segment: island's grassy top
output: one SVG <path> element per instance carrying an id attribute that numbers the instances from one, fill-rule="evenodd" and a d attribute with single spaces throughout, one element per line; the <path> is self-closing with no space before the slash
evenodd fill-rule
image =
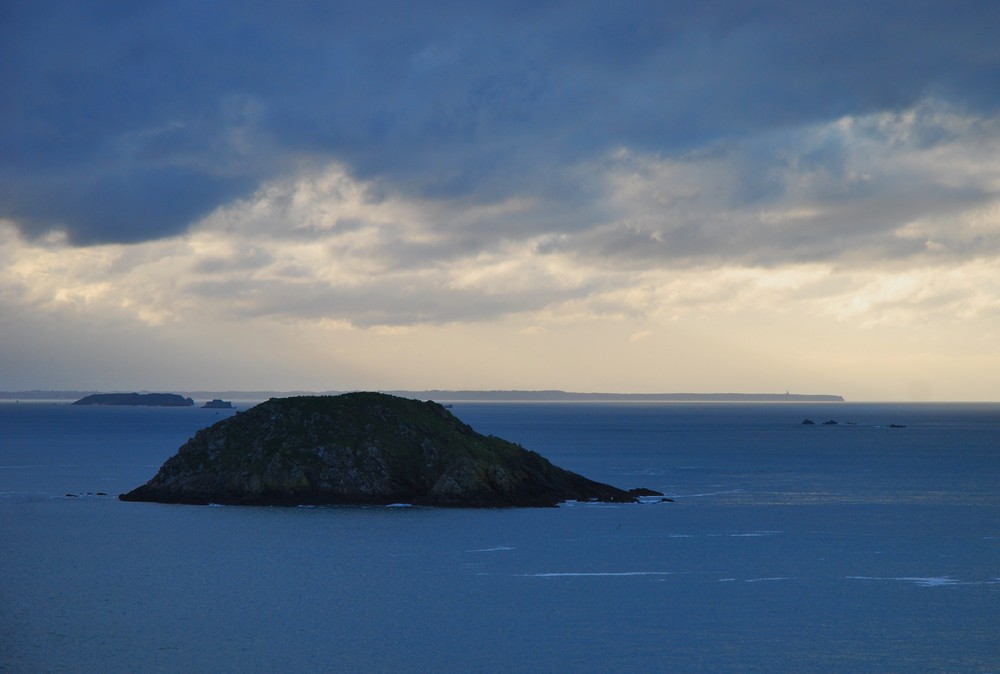
<path id="1" fill-rule="evenodd" d="M 317 461 L 315 449 L 331 445 L 351 450 L 359 460 L 370 450 L 377 448 L 382 458 L 409 474 L 416 474 L 425 469 L 428 462 L 438 468 L 463 458 L 481 461 L 512 458 L 521 448 L 499 438 L 479 434 L 462 422 L 441 405 L 431 401 L 423 402 L 375 392 L 361 392 L 332 396 L 300 396 L 285 398 L 273 398 L 198 433 L 186 453 L 189 460 L 206 459 L 210 453 L 216 466 L 225 468 L 245 461 L 247 447 L 259 447 L 259 461 L 267 461 L 280 454 L 308 463 Z M 197 450 L 201 436 L 214 438 L 212 442 Z"/>

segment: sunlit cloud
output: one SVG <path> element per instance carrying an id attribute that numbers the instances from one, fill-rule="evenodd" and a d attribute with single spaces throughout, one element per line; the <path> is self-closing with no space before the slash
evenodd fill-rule
<path id="1" fill-rule="evenodd" d="M 150 324 L 215 317 L 266 317 L 338 322 L 361 327 L 492 321 L 508 315 L 633 317 L 652 316 L 665 320 L 755 306 L 772 311 L 794 310 L 872 325 L 887 321 L 914 321 L 923 311 L 947 312 L 958 320 L 986 315 L 996 310 L 1000 216 L 1000 141 L 993 121 L 966 117 L 929 102 L 906 114 L 848 118 L 794 132 L 778 140 L 770 136 L 705 154 L 666 159 L 621 149 L 600 166 L 606 221 L 523 231 L 506 223 L 546 216 L 546 206 L 525 198 L 471 206 L 460 200 L 413 198 L 355 178 L 339 163 L 267 184 L 250 197 L 223 206 L 181 236 L 137 244 L 75 247 L 57 236 L 31 242 L 17 235 L 8 222 L 2 242 L 7 299 L 51 311 L 111 309 Z M 747 172 L 751 154 L 764 177 Z"/>
<path id="2" fill-rule="evenodd" d="M 664 158 L 621 150 L 611 158 L 609 208 L 617 216 L 576 238 L 564 237 L 553 243 L 553 248 L 574 248 L 605 264 L 638 267 L 659 263 L 681 265 L 713 260 L 767 267 L 796 262 L 821 262 L 864 266 L 902 261 L 925 264 L 974 255 L 995 255 L 1000 248 L 1000 220 L 996 217 L 1000 196 L 1000 120 L 969 117 L 931 100 L 905 114 L 842 118 L 832 123 L 769 134 L 687 156 Z"/>

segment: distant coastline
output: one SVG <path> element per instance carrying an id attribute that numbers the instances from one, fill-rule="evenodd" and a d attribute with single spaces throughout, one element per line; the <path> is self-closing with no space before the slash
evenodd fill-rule
<path id="1" fill-rule="evenodd" d="M 444 402 L 845 402 L 841 395 L 824 394 L 714 393 L 654 393 L 648 394 L 632 393 L 570 392 L 558 390 L 524 391 L 520 390 L 500 390 L 486 391 L 464 390 L 457 391 L 442 390 L 415 391 L 385 391 L 392 394 L 407 397 L 419 397 Z"/>
<path id="2" fill-rule="evenodd" d="M 570 392 L 559 390 L 445 390 L 433 389 L 416 391 L 398 390 L 385 390 L 381 392 L 403 397 L 442 402 L 845 402 L 841 395 L 825 394 L 764 393 L 628 393 Z M 219 399 L 242 401 L 262 401 L 274 397 L 286 397 L 304 395 L 336 395 L 349 391 L 186 391 L 182 394 L 195 400 L 204 401 Z M 91 395 L 102 393 L 98 391 L 29 390 L 25 391 L 0 392 L 0 400 L 30 400 L 73 401 Z"/>

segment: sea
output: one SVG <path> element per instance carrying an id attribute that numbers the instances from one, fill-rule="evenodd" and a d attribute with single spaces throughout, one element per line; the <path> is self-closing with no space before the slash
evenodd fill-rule
<path id="1" fill-rule="evenodd" d="M 196 408 L 81 407 L 59 402 L 0 402 L 0 672 L 603 672 L 1000 672 L 1000 404 L 750 403 L 729 404 L 455 403 L 450 411 L 481 433 L 497 435 L 536 451 L 563 467 L 623 488 L 644 487 L 664 492 L 673 502 L 625 504 L 570 503 L 539 509 L 449 509 L 410 507 L 227 507 L 121 503 L 116 496 L 143 483 L 196 431 L 237 412 Z"/>

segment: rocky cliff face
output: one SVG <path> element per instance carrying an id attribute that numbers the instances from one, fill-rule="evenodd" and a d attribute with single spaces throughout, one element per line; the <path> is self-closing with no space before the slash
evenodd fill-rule
<path id="1" fill-rule="evenodd" d="M 440 405 L 375 393 L 355 393 L 336 396 L 314 396 L 272 399 L 196 433 L 147 484 L 119 497 L 123 500 L 199 504 L 212 503 L 258 505 L 411 503 L 421 505 L 472 507 L 551 506 L 567 500 L 634 501 L 643 490 L 630 493 L 559 468 L 536 453 L 499 438 L 478 434 Z"/>

